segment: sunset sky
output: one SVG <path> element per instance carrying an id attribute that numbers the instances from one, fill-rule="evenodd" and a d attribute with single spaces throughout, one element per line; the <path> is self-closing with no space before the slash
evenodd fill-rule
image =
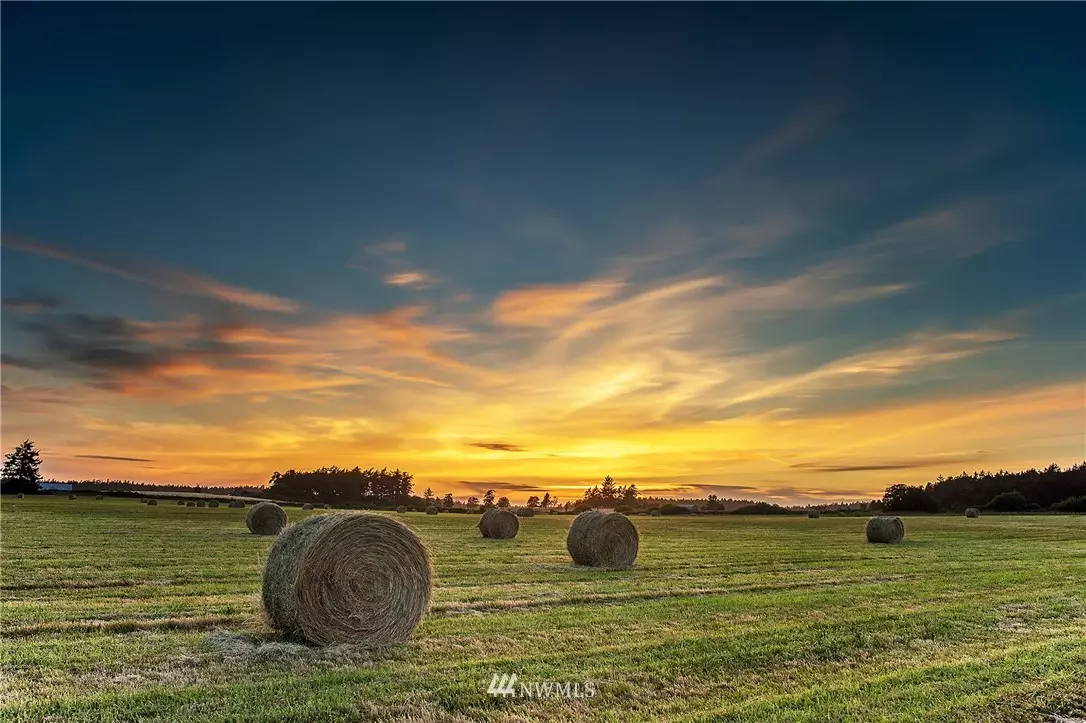
<path id="1" fill-rule="evenodd" d="M 464 496 L 492 487 L 517 502 L 546 489 L 567 501 L 608 474 L 647 493 L 800 502 L 879 497 L 889 483 L 925 483 L 941 473 L 1073 463 L 1086 457 L 1086 60 L 1083 5 L 563 5 L 3 4 L 2 429 L 5 452 L 28 436 L 43 450 L 45 476 L 195 483 L 265 483 L 273 471 L 330 464 L 398 467 L 414 473 L 417 487 Z"/>

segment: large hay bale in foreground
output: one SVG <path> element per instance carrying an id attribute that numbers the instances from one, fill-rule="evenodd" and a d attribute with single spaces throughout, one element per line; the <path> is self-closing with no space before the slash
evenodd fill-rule
<path id="1" fill-rule="evenodd" d="M 211 508 L 216 508 L 220 506 L 220 505 L 219 501 L 213 500 L 208 502 L 208 507 Z"/>
<path id="2" fill-rule="evenodd" d="M 534 517 L 535 513 L 533 509 L 525 507 L 526 508 L 520 508 L 516 511 L 516 515 L 519 517 L 529 518 Z"/>
<path id="3" fill-rule="evenodd" d="M 581 513 L 571 524 L 567 537 L 567 549 L 576 564 L 615 569 L 627 568 L 632 565 L 638 554 L 639 538 L 636 526 L 624 515 L 617 513 L 607 513 L 596 510 Z"/>
<path id="4" fill-rule="evenodd" d="M 809 510 L 807 513 L 807 518 L 812 519 L 816 519 L 820 518 L 821 514 L 818 510 Z"/>
<path id="5" fill-rule="evenodd" d="M 158 502 L 156 500 L 150 499 L 145 502 L 149 506 L 157 506 Z"/>
<path id="6" fill-rule="evenodd" d="M 246 517 L 246 525 L 252 534 L 265 535 L 277 535 L 287 523 L 287 516 L 284 510 L 278 505 L 272 502 L 263 501 L 256 504 L 248 510 Z"/>
<path id="7" fill-rule="evenodd" d="M 435 506 L 431 505 L 426 508 L 425 513 L 428 515 L 435 515 L 439 514 L 439 509 Z"/>
<path id="8" fill-rule="evenodd" d="M 397 514 L 398 513 L 406 513 L 408 508 L 404 505 L 398 505 L 396 509 Z"/>
<path id="9" fill-rule="evenodd" d="M 314 506 L 310 503 L 306 503 L 302 505 L 302 510 L 313 510 Z"/>
<path id="10" fill-rule="evenodd" d="M 901 542 L 905 534 L 905 526 L 900 517 L 877 516 L 869 519 L 865 529 L 868 542 L 875 543 L 895 544 Z"/>
<path id="11" fill-rule="evenodd" d="M 974 507 L 970 507 L 965 510 L 965 516 L 968 518 L 978 518 L 980 514 L 979 509 Z"/>
<path id="12" fill-rule="evenodd" d="M 488 508 L 483 514 L 478 522 L 478 526 L 484 538 L 495 539 L 510 539 L 515 538 L 519 530 L 519 520 L 517 516 L 505 509 L 497 508 Z"/>
<path id="13" fill-rule="evenodd" d="M 353 512 L 337 512 L 326 515 L 312 516 L 287 528 L 272 545 L 264 569 L 261 600 L 274 627 L 320 645 L 349 643 L 383 648 L 406 640 L 429 607 L 433 573 L 429 554 L 422 542 L 406 525 L 385 516 Z"/>
<path id="14" fill-rule="evenodd" d="M 233 500 L 228 505 L 229 508 L 244 509 L 245 507 L 245 502 L 238 500 Z"/>

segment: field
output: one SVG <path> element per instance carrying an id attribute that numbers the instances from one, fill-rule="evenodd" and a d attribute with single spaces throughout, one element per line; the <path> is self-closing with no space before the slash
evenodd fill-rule
<path id="1" fill-rule="evenodd" d="M 524 519 L 514 541 L 483 540 L 471 515 L 399 515 L 430 545 L 437 579 L 431 611 L 405 646 L 375 655 L 353 647 L 314 649 L 279 640 L 264 624 L 259 602 L 260 570 L 271 539 L 247 534 L 243 510 L 195 508 L 59 496 L 2 500 L 2 699 L 4 721 L 602 720 L 734 721 L 1023 721 L 1086 717 L 1086 516 L 907 517 L 907 541 L 895 547 L 863 542 L 863 518 L 748 517 L 634 518 L 641 532 L 641 554 L 634 570 L 609 572 L 573 567 L 564 550 L 569 516 Z M 529 681 L 595 682 L 594 698 L 503 699 L 486 693 L 494 673 L 513 673 Z M 290 508 L 293 521 L 314 514 Z"/>

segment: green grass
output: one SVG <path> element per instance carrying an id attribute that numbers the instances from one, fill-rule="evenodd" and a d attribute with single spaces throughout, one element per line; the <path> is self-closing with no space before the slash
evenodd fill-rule
<path id="1" fill-rule="evenodd" d="M 243 510 L 141 505 L 133 500 L 72 500 L 57 496 L 0 502 L 2 646 L 0 700 L 4 721 L 598 720 L 603 721 L 1043 721 L 1053 714 L 1086 718 L 1086 516 L 908 517 L 906 542 L 896 546 L 865 544 L 862 518 L 745 517 L 633 518 L 641 531 L 641 553 L 632 571 L 599 571 L 571 566 L 563 545 L 570 516 L 525 518 L 514 541 L 483 540 L 471 515 L 396 515 L 419 533 L 433 553 L 436 580 L 432 608 L 407 645 L 378 654 L 347 646 L 317 650 L 281 641 L 264 623 L 259 602 L 260 570 L 271 538 L 248 535 Z M 493 673 L 516 673 L 522 681 L 593 681 L 599 693 L 591 699 L 503 699 L 485 694 Z M 291 520 L 314 513 L 292 508 Z"/>

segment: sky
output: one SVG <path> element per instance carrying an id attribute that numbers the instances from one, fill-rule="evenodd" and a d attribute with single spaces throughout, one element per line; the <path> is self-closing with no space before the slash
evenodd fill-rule
<path id="1" fill-rule="evenodd" d="M 792 503 L 879 498 L 886 486 L 972 470 L 1072 464 L 1086 458 L 1086 48 L 1086 8 L 1075 4 L 918 5 L 106 4 L 5 3 L 2 8 L 2 439 L 5 450 L 30 437 L 42 451 L 45 476 L 204 484 L 264 484 L 273 471 L 326 465 L 396 467 L 414 473 L 417 488 L 464 497 L 492 487 L 518 502 L 547 490 L 567 501 L 608 474 L 651 495 L 740 498 Z"/>

